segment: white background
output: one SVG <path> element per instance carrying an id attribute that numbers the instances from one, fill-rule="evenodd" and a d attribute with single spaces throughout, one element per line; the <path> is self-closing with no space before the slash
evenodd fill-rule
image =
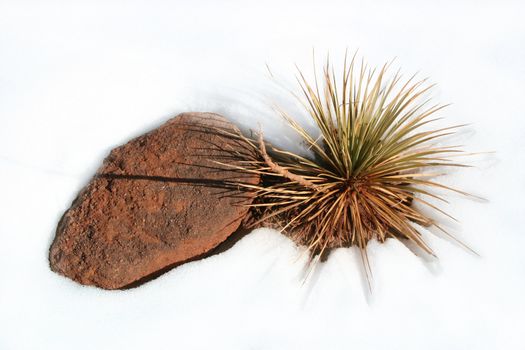
<path id="1" fill-rule="evenodd" d="M 1 1 L 0 13 L 0 349 L 498 349 L 525 349 L 525 239 L 523 199 L 525 195 L 525 128 L 523 103 L 525 76 L 525 7 L 521 1 L 351 1 Z M 293 145 L 295 140 L 267 104 L 276 102 L 293 110 L 297 106 L 291 97 L 269 83 L 266 62 L 283 77 L 283 83 L 293 82 L 294 63 L 309 71 L 313 47 L 322 59 L 328 49 L 337 64 L 346 48 L 358 51 L 375 66 L 396 57 L 395 64 L 409 75 L 417 71 L 438 83 L 433 95 L 437 101 L 454 104 L 441 113 L 448 124 L 471 123 L 459 140 L 471 151 L 493 151 L 497 153 L 470 159 L 476 168 L 454 172 L 443 181 L 490 199 L 486 204 L 450 195 L 447 209 L 462 222 L 454 232 L 481 255 L 477 257 L 449 242 L 426 233 L 425 238 L 438 254 L 438 262 L 417 257 L 398 241 L 370 245 L 374 283 L 372 295 L 364 288 L 357 251 L 349 249 L 338 250 L 302 285 L 304 257 L 292 242 L 272 230 L 256 230 L 223 254 L 182 266 L 135 290 L 111 292 L 80 286 L 49 271 L 47 253 L 58 219 L 110 149 L 184 111 L 217 111 L 245 126 L 256 128 L 261 121 L 267 136 L 277 143 Z"/>

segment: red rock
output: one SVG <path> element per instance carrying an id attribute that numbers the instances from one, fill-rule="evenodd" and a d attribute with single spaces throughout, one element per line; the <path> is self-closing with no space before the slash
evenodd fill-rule
<path id="1" fill-rule="evenodd" d="M 125 288 L 173 266 L 207 253 L 236 231 L 247 212 L 246 204 L 252 203 L 253 194 L 228 185 L 227 181 L 242 181 L 252 184 L 259 182 L 258 176 L 237 172 L 232 168 L 217 164 L 213 161 L 234 162 L 229 150 L 234 149 L 242 152 L 241 158 L 252 156 L 243 142 L 218 131 L 217 127 L 230 131 L 236 130 L 234 126 L 222 117 L 209 113 L 184 113 L 170 120 L 162 126 L 111 151 L 90 183 L 82 190 L 59 222 L 54 241 L 51 246 L 49 257 L 51 269 L 82 284 L 92 285 L 107 289 Z"/>

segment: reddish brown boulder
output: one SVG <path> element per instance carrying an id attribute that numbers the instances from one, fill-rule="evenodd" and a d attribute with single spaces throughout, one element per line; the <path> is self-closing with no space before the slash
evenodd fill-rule
<path id="1" fill-rule="evenodd" d="M 246 144 L 216 128 L 231 132 L 236 130 L 233 125 L 218 115 L 209 113 L 184 113 L 170 120 L 162 126 L 119 147 L 112 150 L 91 182 L 82 190 L 59 222 L 49 257 L 51 269 L 80 283 L 108 289 L 126 288 L 165 269 L 206 253 L 222 242 L 237 229 L 247 213 L 247 206 L 253 198 L 252 194 L 229 183 L 237 181 L 254 184 L 259 181 L 258 176 L 238 172 L 231 168 L 214 162 L 234 162 L 234 158 L 251 157 Z M 240 155 L 232 156 L 232 150 L 241 151 Z"/>

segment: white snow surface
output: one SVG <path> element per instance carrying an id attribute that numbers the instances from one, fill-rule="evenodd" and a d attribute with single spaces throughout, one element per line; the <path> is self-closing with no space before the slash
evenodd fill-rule
<path id="1" fill-rule="evenodd" d="M 525 349 L 525 239 L 523 199 L 525 195 L 525 121 L 523 101 L 525 90 L 525 4 L 521 1 L 201 1 L 138 0 L 134 1 L 44 1 L 4 0 L 0 2 L 0 338 L 1 349 Z M 108 291 L 82 286 L 49 271 L 47 253 L 58 220 L 110 149 L 184 111 L 219 112 L 247 128 L 262 126 L 268 139 L 286 147 L 297 147 L 297 139 L 270 107 L 274 103 L 301 114 L 293 98 L 269 80 L 266 63 L 285 86 L 294 88 L 295 63 L 309 73 L 313 47 L 320 62 L 328 50 L 338 67 L 346 48 L 351 52 L 357 49 L 374 66 L 397 57 L 393 65 L 408 75 L 416 72 L 438 84 L 432 96 L 441 103 L 454 103 L 440 113 L 448 124 L 470 123 L 468 130 L 455 139 L 472 151 L 496 151 L 467 160 L 476 167 L 454 171 L 441 181 L 489 199 L 484 203 L 449 194 L 446 209 L 461 221 L 452 231 L 480 255 L 471 254 L 449 240 L 424 232 L 424 239 L 434 248 L 440 260 L 416 256 L 400 242 L 372 243 L 369 248 L 373 274 L 373 292 L 368 293 L 356 249 L 338 249 L 303 283 L 304 251 L 274 230 L 257 229 L 222 254 L 179 267 L 140 288 L 123 291 Z"/>

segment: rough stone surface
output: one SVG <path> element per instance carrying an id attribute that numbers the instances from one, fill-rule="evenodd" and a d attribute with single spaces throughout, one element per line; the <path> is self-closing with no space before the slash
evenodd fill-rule
<path id="1" fill-rule="evenodd" d="M 227 185 L 227 181 L 239 180 L 253 185 L 259 181 L 258 176 L 244 174 L 213 161 L 232 162 L 231 149 L 239 150 L 249 157 L 247 148 L 241 141 L 217 131 L 216 126 L 230 131 L 236 130 L 233 125 L 218 115 L 209 113 L 184 113 L 170 120 L 160 127 L 112 150 L 95 176 L 79 194 L 58 224 L 55 238 L 50 248 L 49 258 L 51 269 L 80 283 L 110 289 L 126 288 L 167 268 L 205 254 L 222 242 L 238 228 L 247 211 L 246 205 L 253 199 L 252 194 Z"/>

